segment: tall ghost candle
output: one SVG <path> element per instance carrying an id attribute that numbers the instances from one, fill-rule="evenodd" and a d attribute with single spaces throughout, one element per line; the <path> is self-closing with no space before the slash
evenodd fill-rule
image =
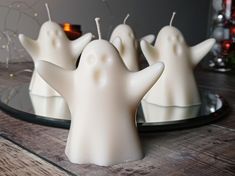
<path id="1" fill-rule="evenodd" d="M 149 64 L 151 65 L 159 61 L 164 62 L 165 66 L 164 72 L 162 76 L 159 80 L 147 94 L 144 98 L 147 102 L 163 106 L 187 106 L 196 105 L 200 104 L 200 98 L 193 72 L 194 68 L 199 62 L 210 50 L 215 43 L 215 39 L 212 38 L 204 41 L 197 45 L 192 47 L 188 47 L 181 32 L 176 28 L 172 26 L 172 21 L 175 13 L 174 12 L 169 26 L 166 26 L 161 29 L 158 35 L 154 46 L 152 46 L 147 42 L 143 40 L 141 42 L 141 47 L 144 54 Z"/>
<path id="2" fill-rule="evenodd" d="M 63 96 L 68 104 L 72 116 L 71 121 L 71 125 L 67 141 L 65 153 L 71 162 L 81 164 L 90 163 L 105 166 L 141 159 L 143 155 L 139 138 L 135 122 L 135 115 L 138 104 L 144 95 L 158 79 L 164 68 L 163 63 L 157 63 L 139 72 L 130 72 L 125 66 L 119 53 L 113 45 L 107 41 L 101 39 L 101 36 L 98 23 L 99 18 L 96 18 L 98 29 L 99 39 L 91 42 L 87 45 L 83 51 L 78 68 L 73 71 L 65 70 L 47 62 L 39 61 L 36 67 L 40 75 L 54 88 Z"/>
<path id="3" fill-rule="evenodd" d="M 49 17 L 49 21 L 45 22 L 41 27 L 39 35 L 37 40 L 33 40 L 29 38 L 22 34 L 19 34 L 19 39 L 21 43 L 26 50 L 32 58 L 34 63 L 38 60 L 44 60 L 50 62 L 59 66 L 66 69 L 76 69 L 76 62 L 78 57 L 85 46 L 91 41 L 92 37 L 91 33 L 86 34 L 76 40 L 72 41 L 68 40 L 64 32 L 60 26 L 56 23 L 51 21 L 49 10 L 47 4 L 46 5 Z M 50 86 L 38 75 L 37 71 L 34 70 L 29 87 L 30 93 L 37 95 L 48 97 L 49 96 L 59 96 L 59 94 Z"/>

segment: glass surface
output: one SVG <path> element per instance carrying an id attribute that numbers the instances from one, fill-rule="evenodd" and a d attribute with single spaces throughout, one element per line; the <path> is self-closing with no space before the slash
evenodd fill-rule
<path id="1" fill-rule="evenodd" d="M 202 101 L 201 105 L 186 107 L 163 107 L 148 103 L 146 101 L 142 100 L 141 104 L 138 109 L 137 116 L 137 122 L 139 130 L 144 132 L 149 131 L 154 131 L 171 130 L 192 127 L 206 124 L 218 119 L 224 116 L 228 111 L 228 106 L 226 102 L 218 95 L 208 92 L 201 92 Z M 68 107 L 66 103 L 62 97 L 43 97 L 30 94 L 28 88 L 28 83 L 20 86 L 7 88 L 1 92 L 0 104 L 0 108 L 6 112 L 13 116 L 30 122 L 37 123 L 49 126 L 53 126 L 65 128 L 69 128 L 70 122 L 70 113 Z"/>
<path id="2" fill-rule="evenodd" d="M 13 88 L 9 88 L 5 90 L 1 93 L 1 102 L 5 104 L 14 109 L 39 116 L 52 118 L 59 119 L 70 120 L 70 112 L 68 107 L 66 103 L 62 97 L 54 96 L 56 97 L 46 97 L 34 95 L 29 93 L 28 86 L 28 84 L 20 86 L 18 86 Z"/>
<path id="3" fill-rule="evenodd" d="M 161 122 L 166 122 L 175 121 L 193 118 L 200 116 L 210 115 L 212 113 L 222 108 L 222 102 L 218 97 L 218 96 L 213 94 L 209 92 L 201 92 L 202 102 L 202 104 L 198 105 L 191 106 L 185 107 L 178 107 L 172 106 L 166 107 L 160 106 L 146 102 L 145 100 L 142 100 L 141 104 L 142 108 L 142 113 L 144 117 L 142 122 L 150 123 Z"/>

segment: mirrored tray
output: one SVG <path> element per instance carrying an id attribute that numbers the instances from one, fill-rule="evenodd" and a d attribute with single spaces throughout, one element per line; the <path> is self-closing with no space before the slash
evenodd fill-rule
<path id="1" fill-rule="evenodd" d="M 202 91 L 201 94 L 202 100 L 202 104 L 197 106 L 185 107 L 163 107 L 148 103 L 146 101 L 142 100 L 141 104 L 138 109 L 137 116 L 137 123 L 139 131 L 144 132 L 150 132 L 172 130 L 195 127 L 207 124 L 219 119 L 225 116 L 229 111 L 229 106 L 223 98 L 216 94 L 210 92 Z M 7 88 L 1 92 L 0 103 L 0 108 L 4 111 L 12 116 L 29 122 L 50 126 L 64 128 L 69 128 L 70 124 L 70 113 L 68 107 L 66 103 L 62 97 L 43 97 L 30 94 L 28 88 L 29 84 L 25 84 L 15 87 L 11 87 Z"/>

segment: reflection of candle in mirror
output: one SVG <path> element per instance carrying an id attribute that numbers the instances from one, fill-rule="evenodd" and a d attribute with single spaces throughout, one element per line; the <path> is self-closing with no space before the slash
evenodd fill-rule
<path id="1" fill-rule="evenodd" d="M 179 120 L 183 120 L 192 118 L 197 117 L 201 106 L 199 105 L 192 106 L 186 107 L 168 106 L 169 107 L 159 106 L 155 104 L 149 103 L 147 101 L 143 100 L 142 99 L 141 104 L 142 108 L 145 122 L 149 123 L 164 122 L 175 121 Z"/>
<path id="2" fill-rule="evenodd" d="M 71 40 L 74 40 L 78 38 L 82 35 L 81 29 L 81 25 L 79 25 L 71 24 L 67 22 L 61 25 L 68 38 Z"/>

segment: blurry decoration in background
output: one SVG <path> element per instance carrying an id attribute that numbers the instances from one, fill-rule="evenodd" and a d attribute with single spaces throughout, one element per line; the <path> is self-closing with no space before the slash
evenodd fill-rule
<path id="1" fill-rule="evenodd" d="M 40 27 L 40 23 L 38 19 L 38 14 L 34 8 L 41 0 L 40 1 L 36 1 L 27 3 L 22 1 L 15 1 L 9 4 L 0 4 L 1 19 L 0 24 L 0 62 L 2 63 L 6 63 L 6 67 L 8 68 L 8 63 L 11 61 L 17 62 L 26 61 L 30 61 L 30 57 L 28 55 L 21 46 L 18 39 L 18 33 L 26 26 L 24 25 L 30 24 L 35 27 L 35 31 Z"/>
<path id="2" fill-rule="evenodd" d="M 212 22 L 210 30 L 211 34 L 211 36 L 215 38 L 216 39 L 216 43 L 212 49 L 213 59 L 210 60 L 210 62 L 209 66 L 213 68 L 214 70 L 222 72 L 226 72 L 232 70 L 235 66 L 235 0 L 213 0 L 212 3 Z"/>
<path id="3" fill-rule="evenodd" d="M 82 25 L 78 25 L 67 23 L 67 22 L 63 24 L 61 24 L 61 26 L 69 39 L 72 40 L 74 40 L 78 38 L 82 35 L 81 26 Z"/>

